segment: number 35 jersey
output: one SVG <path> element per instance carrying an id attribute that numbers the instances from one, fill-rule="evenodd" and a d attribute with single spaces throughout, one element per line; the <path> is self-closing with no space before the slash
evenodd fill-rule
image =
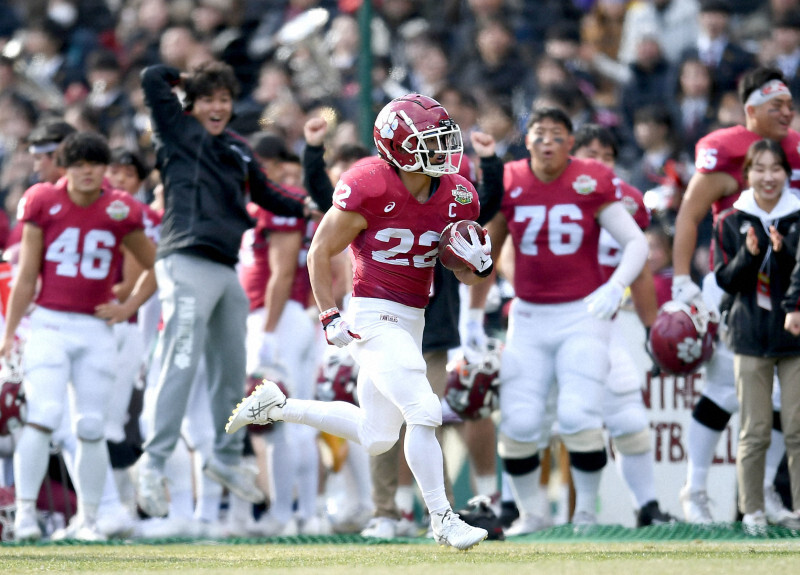
<path id="1" fill-rule="evenodd" d="M 563 303 L 583 299 L 605 281 L 598 259 L 598 243 L 601 228 L 596 218 L 601 207 L 620 199 L 621 193 L 617 185 L 618 181 L 611 170 L 596 161 L 572 158 L 564 172 L 552 182 L 544 183 L 534 175 L 527 159 L 506 163 L 504 175 L 504 193 L 501 208 L 515 247 L 514 287 L 516 295 L 526 301 L 539 304 Z"/>
<path id="2" fill-rule="evenodd" d="M 35 185 L 27 191 L 18 208 L 18 218 L 20 222 L 32 224 L 40 228 L 43 235 L 43 246 L 41 274 L 41 289 L 36 299 L 36 304 L 53 310 L 93 314 L 97 305 L 113 299 L 112 289 L 121 257 L 120 247 L 124 236 L 133 231 L 144 228 L 142 207 L 127 193 L 104 186 L 102 195 L 90 206 L 78 206 L 71 201 L 66 190 L 66 179 L 62 179 L 54 185 L 47 183 Z"/>
<path id="3" fill-rule="evenodd" d="M 434 191 L 427 201 L 421 203 L 410 194 L 393 168 L 380 158 L 368 158 L 358 162 L 342 176 L 335 189 L 333 203 L 337 209 L 360 213 L 367 220 L 367 228 L 359 234 L 350 245 L 354 262 L 353 295 L 357 297 L 380 298 L 417 308 L 424 308 L 428 302 L 441 232 L 449 223 L 464 219 L 475 220 L 479 213 L 479 201 L 473 185 L 460 175 L 446 175 L 433 180 Z"/>

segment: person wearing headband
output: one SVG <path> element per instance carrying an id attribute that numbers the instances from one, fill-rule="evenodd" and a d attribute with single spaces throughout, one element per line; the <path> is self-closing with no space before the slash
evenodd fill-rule
<path id="1" fill-rule="evenodd" d="M 672 298 L 683 303 L 720 308 L 723 293 L 709 269 L 704 269 L 703 290 L 693 281 L 691 275 L 698 234 L 698 226 L 711 208 L 715 223 L 720 213 L 733 205 L 745 187 L 743 169 L 744 161 L 750 145 L 757 140 L 768 139 L 781 144 L 792 170 L 789 186 L 800 187 L 800 134 L 790 128 L 794 115 L 792 96 L 782 73 L 776 68 L 758 67 L 745 74 L 739 82 L 738 93 L 746 114 L 746 125 L 715 130 L 700 140 L 696 147 L 696 171 L 689 183 L 676 218 L 673 254 L 674 272 Z M 708 506 L 706 483 L 717 444 L 731 417 L 739 408 L 734 382 L 732 353 L 723 342 L 718 342 L 714 356 L 706 366 L 706 379 L 702 396 L 695 405 L 688 431 L 687 455 L 688 459 L 687 481 L 680 494 L 686 520 L 695 523 L 709 523 L 713 521 Z M 770 523 L 779 523 L 788 511 L 783 506 L 772 485 L 776 471 L 784 450 L 783 437 L 778 430 L 773 430 L 772 447 L 767 454 L 765 481 L 765 512 Z"/>
<path id="2" fill-rule="evenodd" d="M 32 130 L 28 140 L 28 152 L 32 155 L 34 164 L 34 171 L 39 182 L 55 183 L 65 173 L 65 168 L 57 164 L 55 157 L 55 152 L 62 141 L 69 135 L 77 131 L 71 124 L 59 119 L 49 119 L 41 122 Z"/>

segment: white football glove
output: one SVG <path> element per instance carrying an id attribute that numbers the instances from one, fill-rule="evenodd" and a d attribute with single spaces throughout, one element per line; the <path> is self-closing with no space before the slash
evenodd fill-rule
<path id="1" fill-rule="evenodd" d="M 451 248 L 456 256 L 467 264 L 472 271 L 480 274 L 487 271 L 492 266 L 491 250 L 492 252 L 491 239 L 484 229 L 484 237 L 480 238 L 478 232 L 473 226 L 469 226 L 470 241 L 469 241 L 456 231 L 450 239 Z"/>
<path id="2" fill-rule="evenodd" d="M 620 283 L 615 280 L 609 280 L 583 299 L 587 304 L 588 311 L 594 316 L 600 319 L 609 319 L 616 313 L 618 309 L 625 291 L 625 287 Z"/>
<path id="3" fill-rule="evenodd" d="M 277 356 L 278 340 L 277 334 L 273 332 L 263 332 L 261 338 L 258 354 L 259 360 L 259 365 L 264 366 L 270 366 L 274 364 Z"/>
<path id="4" fill-rule="evenodd" d="M 672 299 L 688 305 L 695 304 L 702 299 L 700 287 L 694 283 L 689 275 L 677 275 L 673 277 L 671 291 Z"/>
<path id="5" fill-rule="evenodd" d="M 334 307 L 322 312 L 319 316 L 325 335 L 328 344 L 341 348 L 349 344 L 355 339 L 361 339 L 359 335 L 352 332 L 348 323 L 341 316 L 338 308 Z"/>
<path id="6" fill-rule="evenodd" d="M 482 361 L 488 349 L 487 338 L 484 328 L 484 311 L 480 309 L 469 309 L 466 320 L 460 323 L 459 328 L 462 351 L 467 362 L 470 363 L 478 363 Z"/>

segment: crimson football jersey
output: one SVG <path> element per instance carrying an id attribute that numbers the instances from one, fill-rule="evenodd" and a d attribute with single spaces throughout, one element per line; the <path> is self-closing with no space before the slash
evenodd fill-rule
<path id="1" fill-rule="evenodd" d="M 515 263 L 514 286 L 516 295 L 526 301 L 540 304 L 563 303 L 581 299 L 593 291 L 604 282 L 604 275 L 598 262 L 600 226 L 596 218 L 600 208 L 621 198 L 618 180 L 611 170 L 595 160 L 571 158 L 568 166 L 557 179 L 549 183 L 543 183 L 533 174 L 528 158 L 506 163 L 504 175 L 504 194 L 501 207 L 515 246 Z"/>
<path id="2" fill-rule="evenodd" d="M 464 219 L 475 220 L 479 213 L 479 200 L 473 185 L 459 174 L 446 175 L 433 179 L 434 191 L 427 201 L 420 203 L 410 194 L 393 168 L 380 158 L 367 158 L 361 160 L 343 174 L 334 191 L 333 204 L 338 210 L 358 212 L 367 220 L 367 228 L 360 233 L 351 244 L 353 267 L 353 294 L 357 297 L 381 298 L 416 308 L 424 308 L 428 302 L 441 232 L 449 223 Z"/>
<path id="3" fill-rule="evenodd" d="M 759 135 L 742 126 L 734 126 L 713 131 L 698 142 L 696 146 L 695 167 L 699 173 L 710 173 L 723 172 L 729 174 L 737 181 L 739 190 L 745 189 L 742 170 L 745 157 L 748 149 L 752 143 L 762 139 Z M 790 129 L 787 135 L 781 142 L 792 170 L 792 176 L 790 182 L 792 188 L 800 189 L 800 133 Z M 736 193 L 724 197 L 714 203 L 712 207 L 712 213 L 715 222 L 719 213 L 731 207 L 740 194 Z"/>
<path id="4" fill-rule="evenodd" d="M 650 214 L 643 201 L 643 194 L 637 189 L 624 181 L 618 180 L 622 196 L 620 200 L 625 208 L 633 217 L 640 229 L 644 230 L 650 225 Z M 601 264 L 605 282 L 609 279 L 620 262 L 622 257 L 621 247 L 606 229 L 602 229 L 599 241 L 598 261 Z"/>
<path id="5" fill-rule="evenodd" d="M 272 232 L 305 232 L 307 222 L 302 218 L 277 216 L 252 202 L 247 205 L 248 212 L 256 222 L 255 227 L 248 230 L 243 235 L 240 255 L 239 278 L 250 302 L 250 312 L 265 306 L 265 290 L 271 274 L 268 258 L 269 252 L 269 237 Z M 307 280 L 297 276 L 308 275 L 305 260 L 301 257 L 298 262 L 290 298 L 305 305 L 307 297 Z"/>
<path id="6" fill-rule="evenodd" d="M 88 206 L 78 206 L 70 200 L 66 187 L 66 180 L 62 179 L 56 184 L 44 183 L 33 186 L 25 194 L 18 207 L 19 222 L 34 224 L 42 230 L 44 251 L 42 255 L 41 288 L 36 300 L 37 305 L 54 310 L 90 314 L 94 314 L 96 305 L 113 300 L 112 289 L 122 257 L 120 247 L 125 236 L 134 231 L 144 229 L 141 204 L 127 193 L 112 189 L 104 183 L 103 192 L 97 200 Z"/>

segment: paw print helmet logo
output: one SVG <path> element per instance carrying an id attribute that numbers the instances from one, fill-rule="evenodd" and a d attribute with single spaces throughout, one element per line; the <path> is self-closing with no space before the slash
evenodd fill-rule
<path id="1" fill-rule="evenodd" d="M 460 129 L 444 108 L 434 99 L 418 94 L 407 94 L 388 103 L 377 116 L 373 131 L 374 141 L 379 154 L 386 161 L 405 172 L 421 172 L 434 178 L 442 175 L 458 173 L 463 151 L 463 143 Z"/>

